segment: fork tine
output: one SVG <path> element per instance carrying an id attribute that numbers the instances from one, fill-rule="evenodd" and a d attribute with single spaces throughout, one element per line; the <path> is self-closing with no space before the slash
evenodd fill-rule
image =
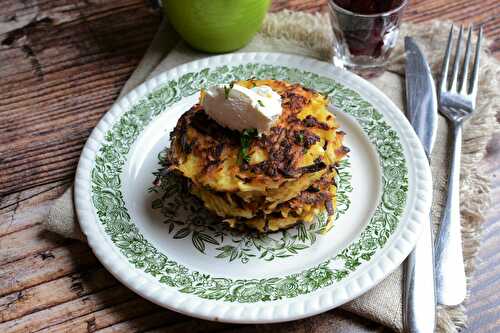
<path id="1" fill-rule="evenodd" d="M 449 33 L 449 37 L 447 43 L 445 54 L 443 61 L 441 73 L 440 87 L 440 91 L 442 92 L 447 90 L 447 85 L 448 87 L 447 81 L 449 65 L 449 62 L 451 51 L 452 38 L 453 36 L 454 25 L 452 25 Z"/>
<path id="2" fill-rule="evenodd" d="M 459 86 L 458 90 L 460 93 L 464 93 L 464 92 L 468 93 L 467 84 L 468 76 L 469 60 L 470 62 L 471 46 L 472 42 L 471 40 L 472 30 L 473 26 L 470 26 L 468 30 L 468 35 L 465 54 L 463 62 L 462 71 L 459 81 Z"/>
<path id="3" fill-rule="evenodd" d="M 473 70 L 471 77 L 471 80 L 469 92 L 475 97 L 477 93 L 478 79 L 479 71 L 480 55 L 481 43 L 483 35 L 483 27 L 481 24 L 479 31 L 478 42 L 477 40 L 475 59 Z"/>
<path id="4" fill-rule="evenodd" d="M 460 29 L 457 41 L 457 43 L 454 62 L 453 66 L 452 79 L 451 90 L 456 90 L 457 88 L 457 81 L 459 65 L 462 52 L 462 45 L 463 26 L 461 26 Z"/>

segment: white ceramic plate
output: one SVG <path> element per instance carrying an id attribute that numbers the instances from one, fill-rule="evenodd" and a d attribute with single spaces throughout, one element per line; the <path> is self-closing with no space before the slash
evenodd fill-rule
<path id="1" fill-rule="evenodd" d="M 414 245 L 431 204 L 431 177 L 426 157 L 417 137 L 401 111 L 379 91 L 361 78 L 325 63 L 300 57 L 273 53 L 239 53 L 203 59 L 180 66 L 149 80 L 118 101 L 98 124 L 85 145 L 76 174 L 75 199 L 77 212 L 81 227 L 97 257 L 121 282 L 145 298 L 175 311 L 202 318 L 227 322 L 258 323 L 292 320 L 313 315 L 343 304 L 370 289 L 401 264 Z M 342 163 L 339 182 L 339 212 L 333 230 L 323 234 L 324 222 L 321 215 L 313 224 L 269 235 L 243 234 L 229 230 L 206 214 L 199 204 L 172 184 L 166 182 L 159 193 L 148 191 L 154 179 L 153 173 L 159 168 L 158 158 L 169 143 L 168 135 L 181 115 L 195 103 L 201 87 L 250 77 L 279 79 L 295 82 L 329 95 L 332 109 L 346 134 L 345 145 L 351 149 L 348 160 Z"/>

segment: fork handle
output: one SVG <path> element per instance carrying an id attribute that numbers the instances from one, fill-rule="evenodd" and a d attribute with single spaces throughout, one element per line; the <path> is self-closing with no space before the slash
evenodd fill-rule
<path id="1" fill-rule="evenodd" d="M 438 237 L 435 244 L 436 286 L 437 303 L 445 305 L 458 305 L 464 301 L 466 294 L 466 282 L 463 258 L 462 247 L 459 199 L 460 163 L 462 139 L 462 122 L 452 123 L 452 130 L 451 155 L 449 167 L 448 185 L 447 200 L 440 226 Z"/>

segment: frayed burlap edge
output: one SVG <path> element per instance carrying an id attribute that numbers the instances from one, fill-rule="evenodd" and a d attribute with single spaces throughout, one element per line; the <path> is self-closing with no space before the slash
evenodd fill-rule
<path id="1" fill-rule="evenodd" d="M 284 10 L 282 11 L 268 14 L 259 34 L 276 39 L 279 38 L 290 41 L 295 41 L 303 46 L 314 50 L 319 55 L 321 59 L 326 60 L 330 59 L 332 55 L 332 47 L 331 49 L 333 35 L 330 28 L 330 22 L 327 16 L 320 13 L 311 14 L 307 13 Z"/>
<path id="2" fill-rule="evenodd" d="M 486 154 L 486 147 L 497 125 L 496 118 L 496 111 L 500 109 L 500 98 L 497 91 L 500 73 L 498 61 L 492 56 L 487 57 L 487 47 L 485 46 L 482 55 L 480 82 L 477 110 L 475 114 L 465 125 L 463 139 L 461 174 L 461 216 L 464 257 L 468 282 L 470 282 L 475 266 L 475 258 L 479 250 L 481 230 L 481 225 L 484 220 L 485 213 L 490 205 L 490 198 L 489 177 L 484 172 L 485 166 L 480 163 Z M 332 54 L 332 34 L 330 28 L 328 15 L 322 14 L 311 14 L 286 10 L 276 13 L 269 14 L 261 31 L 264 36 L 294 40 L 306 46 L 316 50 L 323 60 L 328 60 Z M 429 23 L 417 25 L 407 23 L 402 26 L 401 31 L 402 36 L 414 36 L 423 46 L 435 75 L 439 72 L 443 51 L 450 22 L 433 21 Z M 456 332 L 467 324 L 464 305 L 454 307 L 439 307 L 438 314 L 437 330 L 441 332 Z M 391 57 L 391 63 L 389 70 L 400 74 L 404 73 L 404 51 L 401 38 Z M 446 183 L 437 184 L 440 189 L 446 189 Z M 436 211 L 442 207 L 435 207 Z"/>

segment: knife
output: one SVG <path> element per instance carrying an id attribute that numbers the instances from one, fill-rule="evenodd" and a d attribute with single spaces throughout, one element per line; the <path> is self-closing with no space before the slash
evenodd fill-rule
<path id="1" fill-rule="evenodd" d="M 404 313 L 404 324 L 406 332 L 434 332 L 436 317 L 436 306 L 433 251 L 431 216 L 429 211 L 429 218 L 424 221 L 423 231 L 413 251 L 407 259 L 405 264 Z M 438 120 L 436 90 L 429 66 L 423 54 L 414 40 L 410 37 L 405 37 L 406 63 L 405 67 L 406 83 L 406 98 L 407 116 L 422 144 L 429 161 L 435 140 Z"/>

